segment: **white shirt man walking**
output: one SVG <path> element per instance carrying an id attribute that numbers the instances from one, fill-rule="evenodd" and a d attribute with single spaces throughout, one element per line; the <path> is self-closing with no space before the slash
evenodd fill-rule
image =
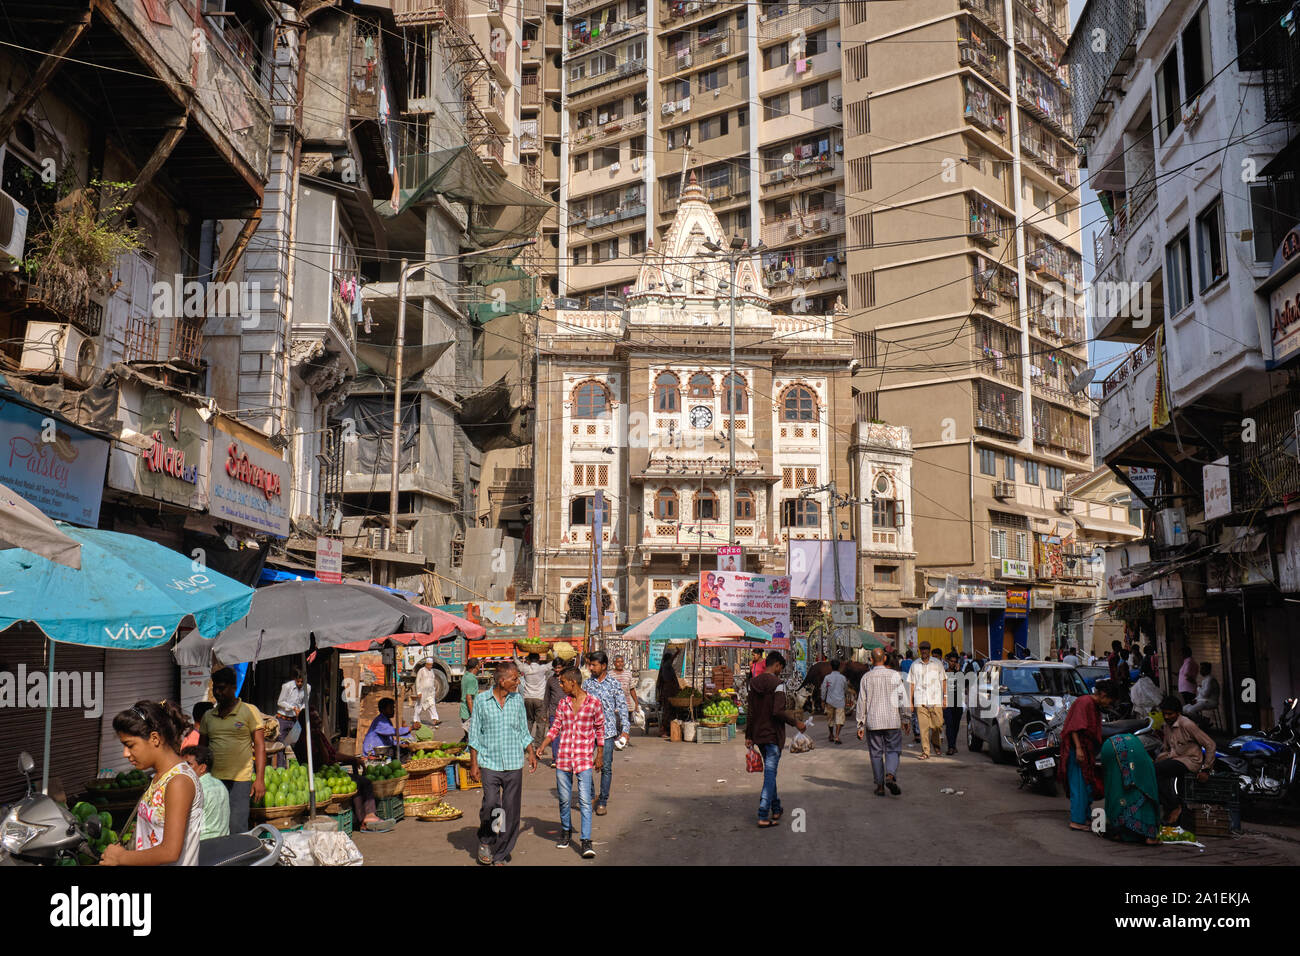
<path id="1" fill-rule="evenodd" d="M 845 718 L 847 678 L 842 674 L 840 661 L 833 659 L 830 663 L 831 670 L 823 680 L 820 691 L 827 717 L 828 739 L 835 744 L 842 744 L 841 731 Z"/>
<path id="2" fill-rule="evenodd" d="M 938 659 L 932 656 L 929 641 L 922 641 L 919 647 L 920 658 L 913 663 L 908 673 L 908 681 L 912 705 L 918 717 L 922 748 L 921 760 L 929 759 L 932 746 L 936 752 L 941 751 L 942 709 L 946 679 L 943 666 Z"/>
<path id="3" fill-rule="evenodd" d="M 857 734 L 859 739 L 867 739 L 872 767 L 876 796 L 884 796 L 886 788 L 894 795 L 902 793 L 896 778 L 902 747 L 900 709 L 905 706 L 907 698 L 901 675 L 885 665 L 886 655 L 882 648 L 872 650 L 872 668 L 861 680 L 856 706 Z"/>

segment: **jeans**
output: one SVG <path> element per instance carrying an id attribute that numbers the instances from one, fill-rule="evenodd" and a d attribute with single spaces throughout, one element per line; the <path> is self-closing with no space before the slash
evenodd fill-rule
<path id="1" fill-rule="evenodd" d="M 763 757 L 763 783 L 758 810 L 758 820 L 763 821 L 768 820 L 769 816 L 782 813 L 782 806 L 777 791 L 777 778 L 778 766 L 781 754 L 781 748 L 777 743 L 758 745 Z"/>
<path id="2" fill-rule="evenodd" d="M 244 781 L 236 781 L 222 780 L 229 793 L 230 799 L 229 834 L 234 835 L 249 831 L 249 815 L 252 787 L 252 780 Z"/>
<path id="3" fill-rule="evenodd" d="M 866 736 L 869 749 L 874 781 L 877 787 L 884 785 L 886 776 L 896 776 L 902 749 L 902 728 L 869 730 Z"/>
<path id="4" fill-rule="evenodd" d="M 602 807 L 608 804 L 610 793 L 615 749 L 614 745 L 617 737 L 613 736 L 605 738 L 603 746 L 603 758 L 601 773 L 600 793 L 598 803 Z"/>
<path id="5" fill-rule="evenodd" d="M 593 788 L 593 770 L 589 768 L 579 772 L 556 770 L 556 775 L 559 803 L 561 829 L 572 833 L 571 805 L 573 776 L 577 775 L 579 788 L 579 803 L 581 822 L 580 839 L 590 841 L 593 804 L 592 800 Z"/>
<path id="6" fill-rule="evenodd" d="M 1086 825 L 1090 824 L 1091 796 L 1091 790 L 1077 761 L 1072 748 L 1069 754 L 1067 767 L 1070 802 L 1070 818 L 1072 823 Z"/>
<path id="7" fill-rule="evenodd" d="M 483 794 L 480 811 L 479 842 L 490 849 L 493 862 L 502 862 L 512 851 L 519 835 L 523 770 L 495 771 L 480 767 Z"/>

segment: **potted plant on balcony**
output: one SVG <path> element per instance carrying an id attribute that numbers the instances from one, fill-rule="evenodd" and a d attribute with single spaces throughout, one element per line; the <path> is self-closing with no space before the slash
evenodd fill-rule
<path id="1" fill-rule="evenodd" d="M 36 209 L 41 222 L 28 243 L 22 266 L 29 283 L 28 298 L 70 319 L 77 320 L 86 313 L 94 297 L 108 293 L 113 270 L 119 258 L 140 248 L 144 237 L 138 227 L 123 222 L 130 204 L 124 201 L 132 183 L 92 180 L 86 189 L 60 189 L 61 198 L 47 210 Z"/>

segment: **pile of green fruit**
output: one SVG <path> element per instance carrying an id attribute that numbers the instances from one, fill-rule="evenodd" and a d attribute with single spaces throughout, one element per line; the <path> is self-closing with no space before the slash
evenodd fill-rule
<path id="1" fill-rule="evenodd" d="M 351 779 L 340 765 L 329 765 L 321 768 L 321 775 L 324 779 L 327 786 L 334 795 L 355 793 L 357 786 L 355 781 Z"/>
<path id="2" fill-rule="evenodd" d="M 148 786 L 150 778 L 144 771 L 137 769 L 120 772 L 111 778 L 100 778 L 92 782 L 90 786 L 94 790 L 135 790 L 142 789 Z"/>
<path id="3" fill-rule="evenodd" d="M 739 711 L 735 704 L 727 700 L 719 700 L 705 706 L 702 712 L 706 717 L 723 718 L 738 715 Z"/>
<path id="4" fill-rule="evenodd" d="M 293 764 L 286 768 L 266 768 L 265 773 L 266 794 L 261 800 L 255 801 L 254 805 L 269 809 L 276 808 L 305 806 L 308 802 L 309 787 L 307 767 L 301 765 Z M 323 773 L 317 773 L 314 778 L 316 801 L 320 804 L 330 799 L 334 792 Z"/>
<path id="5" fill-rule="evenodd" d="M 98 817 L 101 828 L 99 837 L 94 839 L 87 838 L 89 845 L 96 855 L 101 855 L 107 846 L 119 842 L 119 834 L 112 828 L 113 824 L 111 815 L 105 811 L 98 811 L 91 803 L 84 801 L 80 801 L 71 808 L 72 815 L 77 818 L 84 832 L 86 823 L 93 817 Z"/>
<path id="6" fill-rule="evenodd" d="M 385 764 L 373 764 L 366 766 L 365 775 L 370 781 L 380 781 L 405 777 L 407 773 L 398 760 L 393 760 Z"/>

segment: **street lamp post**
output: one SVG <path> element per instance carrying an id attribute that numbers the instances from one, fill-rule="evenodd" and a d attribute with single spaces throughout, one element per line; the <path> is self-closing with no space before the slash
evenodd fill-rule
<path id="1" fill-rule="evenodd" d="M 730 265 L 729 298 L 730 304 L 729 359 L 729 373 L 724 390 L 726 401 L 725 410 L 728 416 L 729 462 L 728 543 L 733 546 L 736 541 L 735 526 L 736 496 L 735 393 L 736 360 L 735 353 L 736 319 L 736 285 L 739 261 L 762 251 L 765 247 L 761 239 L 753 248 L 749 248 L 745 239 L 734 235 L 730 240 L 728 252 L 720 257 Z M 722 253 L 723 246 L 716 242 L 706 239 L 704 246 L 715 254 Z"/>

